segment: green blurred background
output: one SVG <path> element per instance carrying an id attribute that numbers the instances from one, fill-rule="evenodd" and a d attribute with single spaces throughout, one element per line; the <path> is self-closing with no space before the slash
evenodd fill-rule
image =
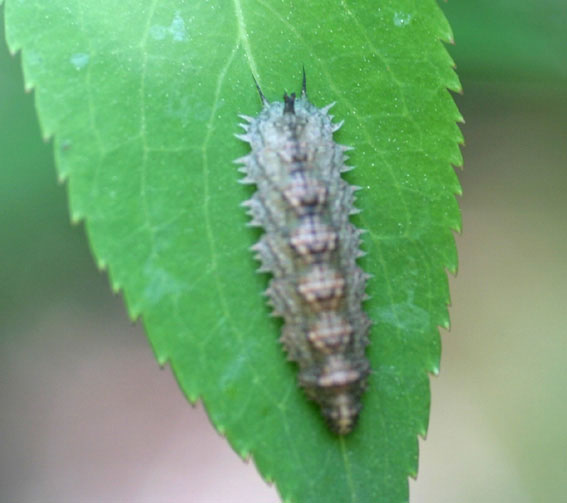
<path id="1" fill-rule="evenodd" d="M 452 282 L 452 331 L 442 334 L 444 347 L 441 375 L 432 379 L 432 410 L 428 440 L 421 443 L 419 479 L 411 482 L 412 503 L 509 503 L 563 501 L 567 492 L 567 223 L 567 2 L 563 0 L 454 0 L 442 6 L 452 24 L 457 45 L 448 48 L 457 63 L 465 94 L 454 97 L 465 118 L 465 169 L 460 175 L 465 195 L 460 199 L 465 231 L 458 237 L 460 272 Z M 57 183 L 51 144 L 41 140 L 32 94 L 24 94 L 19 57 L 10 57 L 0 32 L 0 347 L 0 502 L 172 501 L 250 503 L 278 502 L 276 492 L 263 483 L 252 465 L 242 463 L 208 423 L 201 407 L 188 408 L 168 369 L 160 371 L 140 326 L 129 323 L 120 297 L 112 294 L 105 274 L 96 271 L 82 227 L 69 224 L 65 186 Z"/>

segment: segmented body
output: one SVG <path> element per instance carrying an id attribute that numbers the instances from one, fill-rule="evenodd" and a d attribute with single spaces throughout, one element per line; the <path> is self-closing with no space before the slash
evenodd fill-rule
<path id="1" fill-rule="evenodd" d="M 341 125 L 332 124 L 327 106 L 320 110 L 308 101 L 304 88 L 301 97 L 284 95 L 284 102 L 269 103 L 260 93 L 265 107 L 257 118 L 244 117 L 249 124 L 242 124 L 246 132 L 238 137 L 250 143 L 251 154 L 237 161 L 244 165 L 239 169 L 247 175 L 242 182 L 255 184 L 259 190 L 244 205 L 248 207 L 252 220 L 251 225 L 261 226 L 266 232 L 253 248 L 262 264 L 260 271 L 270 271 L 273 275 L 267 293 L 274 308 L 274 314 L 285 319 L 281 339 L 291 359 L 299 364 L 299 382 L 309 397 L 318 403 L 331 429 L 338 434 L 346 434 L 354 428 L 361 406 L 360 401 L 370 369 L 364 353 L 370 321 L 362 309 L 367 275 L 357 266 L 361 232 L 350 223 L 349 215 L 358 211 L 353 207 L 355 187 L 349 185 L 341 178 L 341 172 L 347 171 L 345 152 L 348 148 L 334 143 L 332 135 Z"/>

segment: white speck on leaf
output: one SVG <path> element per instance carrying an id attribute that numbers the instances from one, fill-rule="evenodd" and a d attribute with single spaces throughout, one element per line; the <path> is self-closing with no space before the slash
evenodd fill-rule
<path id="1" fill-rule="evenodd" d="M 90 57 L 89 54 L 83 53 L 74 53 L 70 58 L 70 63 L 74 66 L 77 71 L 79 71 L 85 67 L 89 62 Z"/>
<path id="2" fill-rule="evenodd" d="M 412 15 L 409 13 L 397 12 L 394 14 L 393 21 L 395 26 L 399 27 L 403 27 L 409 25 L 412 19 Z"/>
<path id="3" fill-rule="evenodd" d="M 143 271 L 144 276 L 147 281 L 147 286 L 144 290 L 144 297 L 152 306 L 158 303 L 164 298 L 175 296 L 187 290 L 186 283 L 178 279 L 172 274 L 162 267 L 156 265 L 156 261 L 155 257 L 150 257 L 147 261 Z"/>
<path id="4" fill-rule="evenodd" d="M 186 40 L 187 36 L 185 22 L 179 13 L 180 12 L 176 12 L 170 26 L 156 25 L 151 26 L 149 33 L 152 38 L 156 40 L 163 40 L 170 35 L 174 41 L 179 42 Z"/>
<path id="5" fill-rule="evenodd" d="M 173 40 L 177 41 L 181 41 L 185 40 L 186 36 L 185 22 L 181 16 L 177 12 L 169 28 L 170 33 L 172 34 Z"/>
<path id="6" fill-rule="evenodd" d="M 151 37 L 156 40 L 162 40 L 166 37 L 167 33 L 167 28 L 161 25 L 154 25 L 150 28 L 149 32 Z"/>
<path id="7" fill-rule="evenodd" d="M 393 304 L 385 308 L 378 309 L 377 321 L 388 325 L 403 331 L 419 331 L 430 325 L 431 321 L 430 313 L 426 310 L 414 303 L 413 293 L 410 293 L 406 302 Z"/>

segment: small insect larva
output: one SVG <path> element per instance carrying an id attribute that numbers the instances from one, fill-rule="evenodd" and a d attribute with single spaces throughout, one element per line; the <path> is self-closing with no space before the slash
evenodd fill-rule
<path id="1" fill-rule="evenodd" d="M 252 247 L 261 263 L 260 271 L 272 272 L 273 276 L 266 292 L 276 315 L 285 318 L 281 339 L 289 355 L 299 366 L 299 382 L 309 397 L 319 404 L 330 427 L 337 434 L 348 434 L 354 426 L 361 408 L 361 396 L 365 388 L 370 368 L 364 353 L 368 341 L 369 319 L 362 309 L 367 275 L 356 265 L 356 258 L 363 254 L 359 249 L 361 232 L 350 223 L 349 215 L 357 212 L 353 205 L 357 187 L 348 185 L 340 175 L 349 169 L 345 164 L 347 147 L 336 144 L 331 136 L 343 123 L 333 124 L 328 112 L 332 104 L 320 109 L 308 102 L 304 72 L 301 97 L 285 94 L 283 102 L 269 103 L 259 88 L 263 109 L 257 118 L 243 117 L 245 134 L 236 136 L 250 144 L 252 153 L 236 161 L 242 164 L 241 170 L 246 176 L 241 182 L 255 184 L 258 190 L 245 204 L 252 219 L 251 225 L 263 227 L 265 233 L 257 244 Z"/>

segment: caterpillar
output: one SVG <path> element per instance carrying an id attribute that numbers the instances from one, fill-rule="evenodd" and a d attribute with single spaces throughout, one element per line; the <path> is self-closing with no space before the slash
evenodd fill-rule
<path id="1" fill-rule="evenodd" d="M 349 216 L 359 211 L 353 205 L 358 187 L 349 185 L 340 174 L 353 168 L 345 165 L 347 147 L 334 143 L 333 134 L 343 123 L 332 123 L 333 116 L 328 113 L 334 103 L 319 109 L 308 101 L 304 70 L 301 96 L 284 93 L 283 102 L 269 103 L 256 82 L 263 108 L 257 118 L 241 115 L 244 133 L 235 136 L 250 144 L 251 153 L 235 161 L 241 165 L 239 171 L 245 174 L 242 183 L 256 185 L 257 190 L 250 199 L 243 203 L 251 217 L 250 225 L 262 227 L 265 232 L 252 249 L 261 264 L 259 272 L 269 272 L 273 275 L 266 292 L 275 315 L 284 318 L 281 341 L 290 358 L 299 365 L 298 383 L 310 398 L 318 404 L 331 430 L 338 435 L 345 435 L 354 429 L 361 407 L 361 397 L 366 387 L 370 369 L 365 353 L 371 321 L 362 309 L 367 276 L 357 265 L 355 260 L 364 253 L 359 248 L 361 231 L 350 223 Z"/>

